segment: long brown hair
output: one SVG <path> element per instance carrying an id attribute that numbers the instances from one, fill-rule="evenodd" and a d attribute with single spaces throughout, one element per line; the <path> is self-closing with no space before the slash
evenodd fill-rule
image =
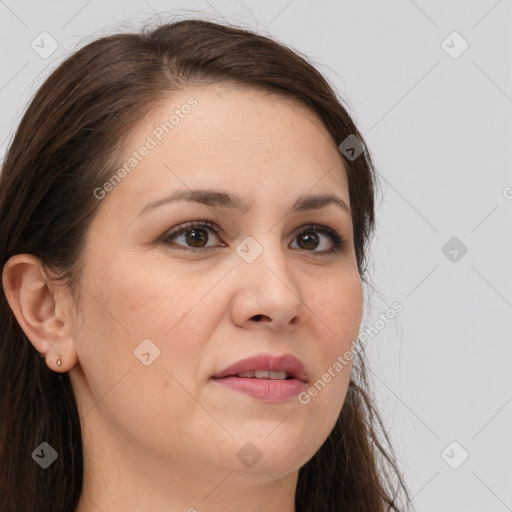
<path id="1" fill-rule="evenodd" d="M 30 103 L 9 146 L 0 176 L 0 267 L 13 255 L 27 252 L 36 256 L 66 283 L 75 298 L 86 232 L 99 202 L 92 192 L 106 182 L 116 167 L 121 147 L 135 124 L 172 91 L 185 90 L 188 86 L 227 81 L 258 87 L 295 98 L 312 108 L 323 122 L 337 146 L 352 134 L 364 143 L 363 138 L 333 88 L 304 57 L 276 41 L 244 29 L 191 18 L 135 33 L 117 34 L 95 40 L 71 55 L 48 77 Z M 0 511 L 74 512 L 82 491 L 83 469 L 83 447 L 78 411 L 68 374 L 51 371 L 20 328 L 2 292 L 0 299 L 0 500 Z M 336 425 L 318 452 L 300 469 L 295 504 L 299 512 L 336 511 L 373 512 L 406 510 L 400 498 L 410 499 L 388 437 L 375 406 L 369 382 L 363 349 L 355 356 L 348 393 Z M 353 220 L 354 243 L 359 273 L 365 282 L 368 243 L 374 228 L 374 196 L 377 182 L 375 168 L 367 148 L 357 159 L 345 158 Z M 43 471 L 30 455 L 45 440 L 58 452 L 58 459 Z"/>

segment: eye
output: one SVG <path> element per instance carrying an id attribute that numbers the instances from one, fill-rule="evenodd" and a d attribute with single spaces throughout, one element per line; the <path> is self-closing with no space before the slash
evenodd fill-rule
<path id="1" fill-rule="evenodd" d="M 208 232 L 213 232 L 215 237 L 218 237 L 219 230 L 213 222 L 207 221 L 192 221 L 169 232 L 163 240 L 163 243 L 173 246 L 177 246 L 181 249 L 195 252 L 216 247 L 206 245 L 210 240 Z M 298 248 L 306 251 L 325 255 L 339 252 L 344 247 L 344 240 L 337 232 L 327 226 L 317 225 L 309 225 L 301 228 L 296 233 L 293 241 L 296 241 L 303 246 Z M 322 240 L 326 238 L 330 239 L 330 244 Z M 183 243 L 175 243 L 178 239 L 182 239 Z M 323 250 L 314 250 L 323 245 Z M 223 242 L 221 246 L 226 247 Z"/>
<path id="2" fill-rule="evenodd" d="M 316 252 L 323 254 L 337 253 L 343 248 L 344 242 L 341 236 L 335 231 L 325 226 L 319 225 L 309 225 L 304 228 L 295 236 L 294 240 L 298 240 L 304 244 L 305 249 L 309 252 Z M 331 247 L 320 251 L 310 251 L 311 248 L 315 249 L 320 245 L 322 245 L 322 239 L 317 235 L 319 233 L 331 239 Z"/>
<path id="3" fill-rule="evenodd" d="M 213 223 L 209 221 L 194 221 L 188 223 L 169 233 L 168 233 L 163 241 L 168 244 L 173 245 L 185 245 L 183 244 L 176 244 L 173 240 L 177 238 L 183 237 L 184 241 L 191 245 L 188 246 L 191 250 L 209 248 L 203 245 L 209 241 L 209 237 L 207 233 L 208 230 L 212 232 L 217 236 L 219 231 Z M 186 245 L 184 248 L 187 249 Z"/>

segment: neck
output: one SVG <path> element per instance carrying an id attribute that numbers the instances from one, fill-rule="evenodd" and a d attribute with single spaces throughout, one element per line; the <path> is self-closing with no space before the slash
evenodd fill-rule
<path id="1" fill-rule="evenodd" d="M 265 470 L 256 471 L 217 467 L 205 467 L 195 461 L 188 462 L 183 460 L 171 461 L 163 457 L 159 458 L 148 454 L 145 450 L 121 445 L 113 439 L 107 443 L 92 442 L 84 434 L 84 483 L 81 497 L 75 512 L 139 512 L 146 509 L 155 512 L 243 512 L 295 512 L 295 494 L 298 475 L 297 471 L 278 477 Z"/>

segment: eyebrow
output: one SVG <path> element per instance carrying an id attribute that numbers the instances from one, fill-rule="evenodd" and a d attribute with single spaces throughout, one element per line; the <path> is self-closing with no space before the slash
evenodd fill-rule
<path id="1" fill-rule="evenodd" d="M 247 212 L 251 209 L 253 202 L 228 192 L 209 189 L 189 189 L 187 190 L 180 190 L 175 192 L 169 196 L 149 203 L 144 206 L 140 212 L 139 216 L 146 212 L 170 203 L 183 200 L 196 202 L 214 208 L 228 208 L 237 210 L 243 213 Z M 331 204 L 337 205 L 350 215 L 352 215 L 351 209 L 344 200 L 334 195 L 329 194 L 307 195 L 304 194 L 299 196 L 288 210 L 288 213 L 304 212 L 306 211 L 320 209 Z"/>

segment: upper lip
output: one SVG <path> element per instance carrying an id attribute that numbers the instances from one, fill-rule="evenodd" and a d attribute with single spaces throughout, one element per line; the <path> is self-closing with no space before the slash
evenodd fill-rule
<path id="1" fill-rule="evenodd" d="M 307 383 L 307 374 L 303 363 L 295 357 L 289 354 L 278 356 L 274 356 L 270 354 L 262 354 L 251 357 L 240 360 L 221 371 L 212 377 L 218 379 L 235 375 L 244 372 L 267 371 L 285 371 L 297 379 Z"/>

